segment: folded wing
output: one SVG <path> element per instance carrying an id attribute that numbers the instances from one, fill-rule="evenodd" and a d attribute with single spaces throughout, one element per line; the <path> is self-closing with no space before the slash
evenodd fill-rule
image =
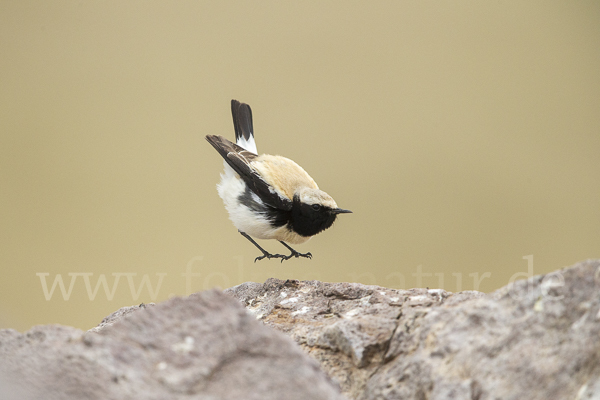
<path id="1" fill-rule="evenodd" d="M 244 181 L 248 186 L 266 205 L 282 210 L 289 211 L 292 207 L 292 201 L 279 194 L 275 188 L 265 181 L 261 175 L 252 167 L 251 162 L 259 156 L 233 143 L 221 136 L 215 135 L 207 135 L 206 139 L 219 153 L 227 163 Z"/>

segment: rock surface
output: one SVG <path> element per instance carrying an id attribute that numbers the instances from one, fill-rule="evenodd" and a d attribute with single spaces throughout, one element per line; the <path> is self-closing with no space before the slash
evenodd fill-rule
<path id="1" fill-rule="evenodd" d="M 23 334 L 10 330 L 0 330 L 0 383 L 0 399 L 193 399 L 209 400 L 226 399 L 320 399 L 343 400 L 339 390 L 319 368 L 317 363 L 304 354 L 297 345 L 284 335 L 263 325 L 245 311 L 235 300 L 219 291 L 208 291 L 183 298 L 174 298 L 152 307 L 127 307 L 106 318 L 100 326 L 87 332 L 73 328 L 56 325 L 38 326 Z"/>
<path id="2" fill-rule="evenodd" d="M 354 284 L 268 280 L 264 284 L 246 283 L 225 291 L 241 301 L 249 311 L 266 324 L 291 336 L 309 354 L 321 363 L 322 368 L 341 385 L 344 394 L 353 399 L 460 399 L 471 400 L 504 399 L 600 399 L 600 260 L 584 262 L 551 274 L 517 282 L 488 295 L 476 292 L 449 293 L 442 290 L 397 290 Z"/>
<path id="3" fill-rule="evenodd" d="M 86 332 L 58 325 L 38 326 L 23 334 L 10 330 L 0 330 L 0 400 L 9 399 L 287 399 L 392 399 L 439 400 L 546 399 L 600 400 L 600 261 L 596 260 L 513 284 L 488 295 L 477 292 L 451 293 L 435 289 L 396 290 L 358 284 L 268 279 L 265 283 L 246 283 L 222 292 L 213 290 L 161 303 L 122 308 L 104 319 L 100 325 Z"/>

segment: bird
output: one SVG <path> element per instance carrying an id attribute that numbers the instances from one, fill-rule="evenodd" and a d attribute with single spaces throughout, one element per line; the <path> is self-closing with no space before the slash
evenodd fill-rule
<path id="1" fill-rule="evenodd" d="M 232 99 L 231 106 L 236 144 L 219 135 L 207 135 L 206 139 L 224 159 L 224 171 L 217 186 L 217 191 L 223 202 L 231 220 L 241 235 L 247 239 L 263 253 L 253 261 L 275 258 L 284 261 L 295 257 L 312 258 L 311 252 L 301 253 L 293 249 L 289 244 L 301 244 L 307 241 L 313 236 L 331 227 L 339 214 L 352 213 L 352 211 L 339 208 L 332 197 L 320 189 L 315 181 L 305 170 L 292 160 L 278 155 L 258 154 L 253 129 L 252 111 L 249 105 Z M 260 246 L 253 238 L 277 240 L 290 251 L 289 255 L 271 254 Z"/>

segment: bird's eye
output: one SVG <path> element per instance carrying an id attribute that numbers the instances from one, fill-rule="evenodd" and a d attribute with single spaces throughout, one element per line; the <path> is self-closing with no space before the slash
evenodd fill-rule
<path id="1" fill-rule="evenodd" d="M 318 204 L 313 204 L 312 206 L 313 210 L 318 211 L 320 210 L 321 206 Z"/>

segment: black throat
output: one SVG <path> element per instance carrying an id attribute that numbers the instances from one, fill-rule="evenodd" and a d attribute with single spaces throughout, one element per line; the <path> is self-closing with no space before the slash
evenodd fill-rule
<path id="1" fill-rule="evenodd" d="M 317 211 L 312 205 L 306 204 L 301 202 L 299 196 L 295 195 L 293 201 L 291 212 L 291 218 L 288 224 L 293 231 L 302 236 L 309 237 L 314 235 L 330 227 L 334 222 L 336 218 L 336 214 L 329 208 L 322 206 L 321 205 Z"/>

